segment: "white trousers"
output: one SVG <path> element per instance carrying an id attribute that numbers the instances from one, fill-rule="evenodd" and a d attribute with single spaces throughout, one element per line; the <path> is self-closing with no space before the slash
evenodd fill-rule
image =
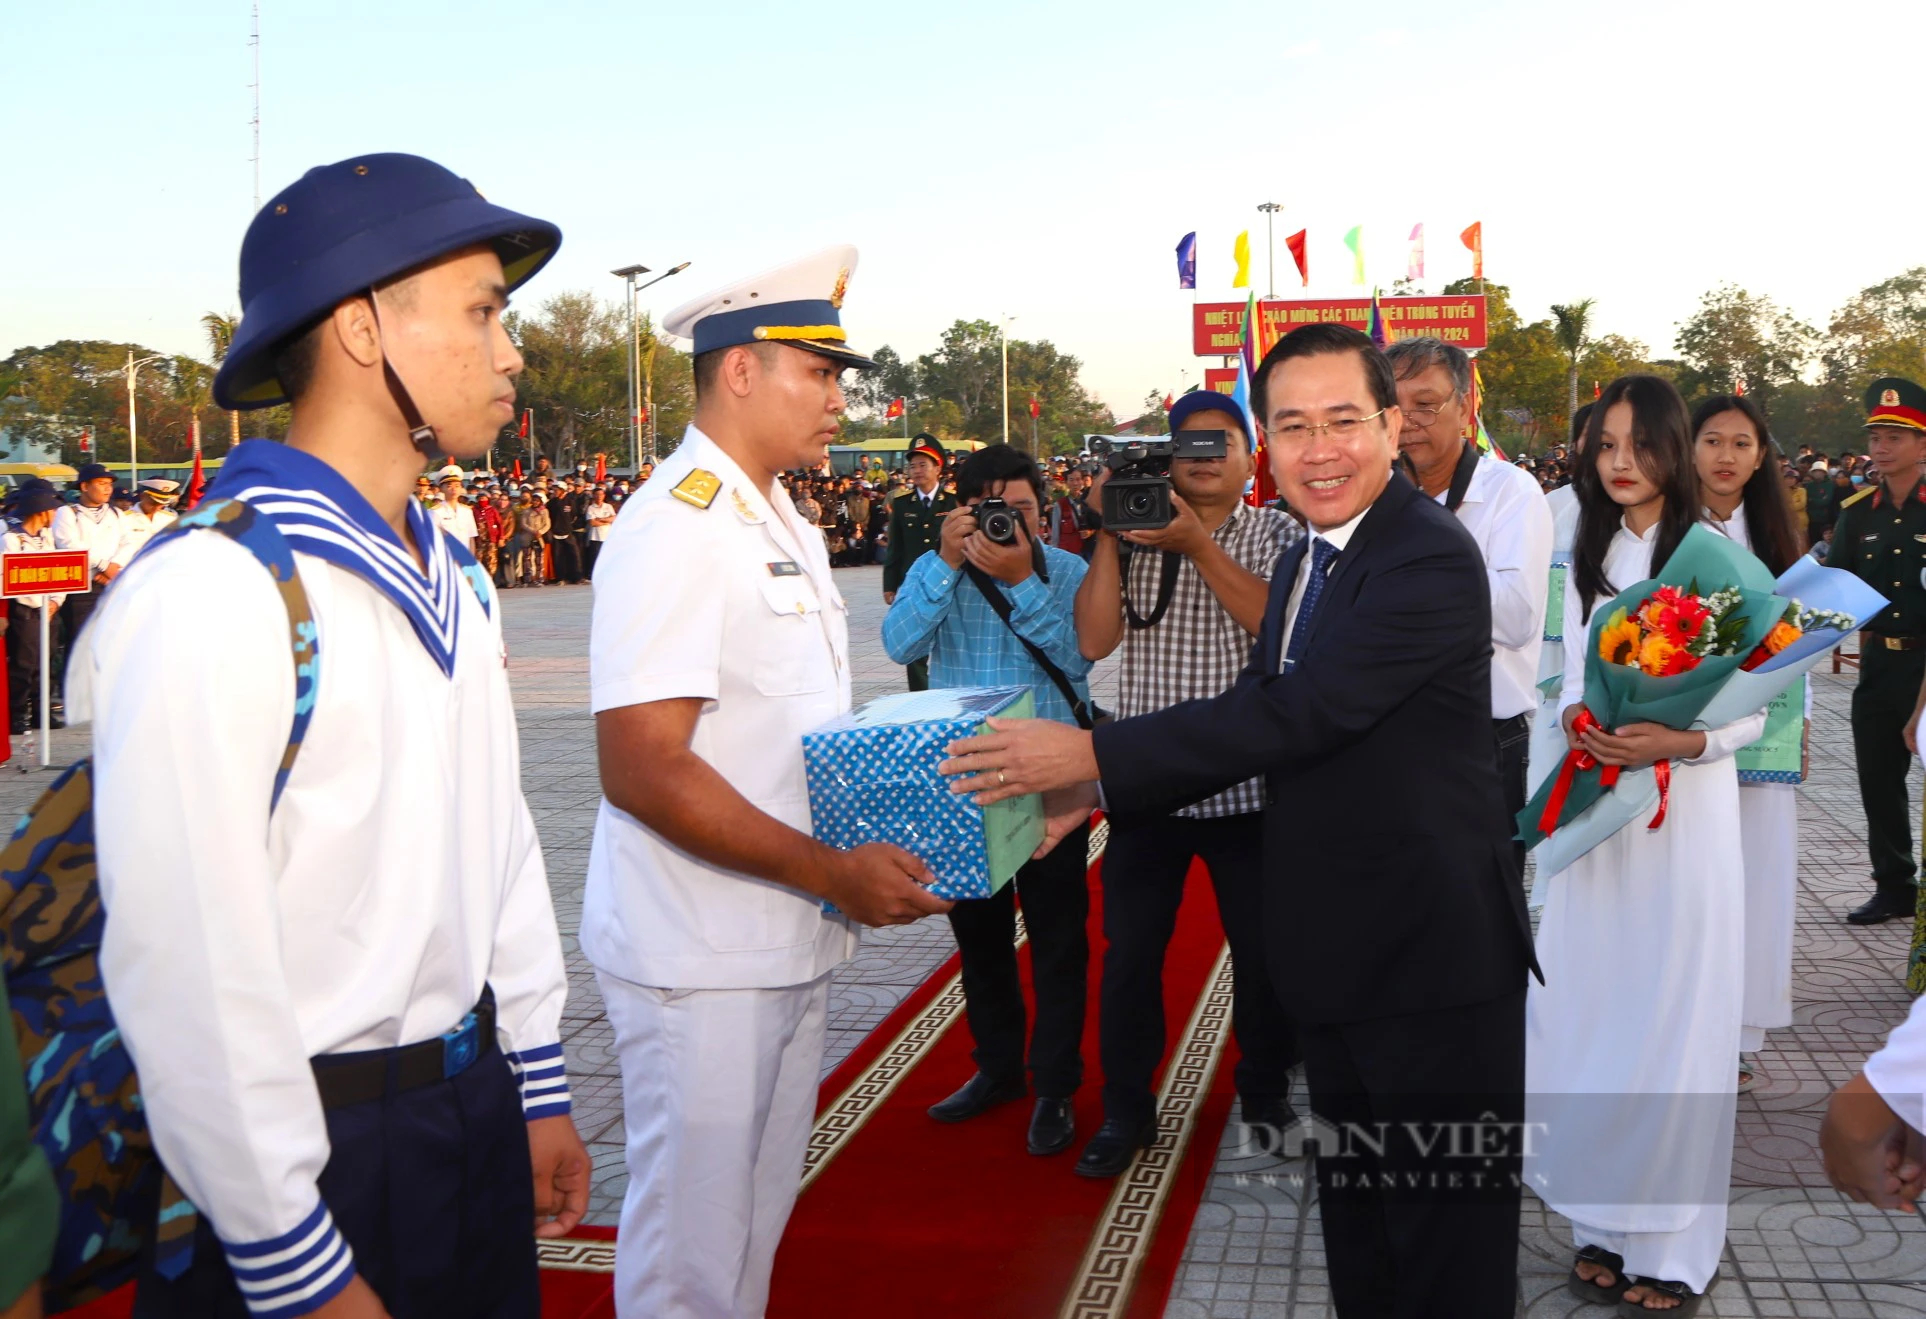
<path id="1" fill-rule="evenodd" d="M 643 987 L 598 971 L 622 1067 L 628 1184 L 618 1235 L 615 1292 L 620 1319 L 761 1319 L 767 1305 L 773 1259 L 796 1197 L 815 1107 L 825 1035 L 828 975 L 800 986 L 771 989 L 679 990 Z"/>
<path id="2" fill-rule="evenodd" d="M 1573 1221 L 1573 1237 L 1576 1246 L 1596 1245 L 1621 1256 L 1628 1276 L 1683 1282 L 1697 1292 L 1703 1293 L 1715 1274 L 1724 1249 L 1728 1210 L 1725 1204 L 1704 1205 L 1686 1228 L 1670 1232 L 1614 1232 Z"/>
<path id="3" fill-rule="evenodd" d="M 1763 1047 L 1766 1030 L 1792 1025 L 1791 972 L 1798 888 L 1798 855 L 1797 790 L 1789 784 L 1744 784 L 1740 790 L 1746 892 L 1745 905 L 1745 957 L 1741 1053 L 1755 1053 Z"/>

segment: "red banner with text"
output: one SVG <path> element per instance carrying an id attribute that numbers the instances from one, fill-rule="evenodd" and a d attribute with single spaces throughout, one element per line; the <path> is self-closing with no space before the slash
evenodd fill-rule
<path id="1" fill-rule="evenodd" d="M 0 598 L 48 594 L 90 593 L 89 553 L 85 550 L 73 551 L 25 552 L 0 555 Z"/>
<path id="2" fill-rule="evenodd" d="M 1430 335 L 1465 350 L 1481 349 L 1487 345 L 1487 309 L 1485 295 L 1394 297 L 1380 298 L 1386 329 L 1392 339 Z M 1339 299 L 1285 300 L 1260 303 L 1265 348 L 1300 325 L 1324 322 L 1344 323 L 1362 331 L 1369 329 L 1369 298 Z M 1221 356 L 1239 352 L 1246 303 L 1198 303 L 1193 308 L 1194 353 L 1199 356 Z"/>
<path id="3" fill-rule="evenodd" d="M 1207 368 L 1204 372 L 1204 388 L 1227 394 L 1234 393 L 1238 373 L 1236 367 L 1230 368 Z"/>

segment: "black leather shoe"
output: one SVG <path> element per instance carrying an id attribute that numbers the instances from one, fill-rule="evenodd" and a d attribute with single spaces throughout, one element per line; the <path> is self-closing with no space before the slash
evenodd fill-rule
<path id="1" fill-rule="evenodd" d="M 1280 1098 L 1257 1101 L 1244 1100 L 1241 1105 L 1241 1120 L 1249 1130 L 1245 1142 L 1252 1148 L 1271 1154 L 1278 1153 L 1282 1145 L 1283 1133 L 1298 1122 L 1298 1115 L 1288 1099 Z"/>
<path id="2" fill-rule="evenodd" d="M 1078 1176 L 1096 1179 L 1114 1179 L 1127 1169 L 1137 1152 L 1149 1146 L 1155 1139 L 1156 1125 L 1155 1118 L 1139 1124 L 1108 1117 L 1085 1147 L 1073 1169 Z"/>
<path id="3" fill-rule="evenodd" d="M 1890 919 L 1901 917 L 1913 917 L 1915 910 L 1914 902 L 1891 898 L 1877 893 L 1872 899 L 1847 913 L 1846 922 L 1856 925 L 1870 925 L 1882 923 Z"/>
<path id="4" fill-rule="evenodd" d="M 969 1120 L 996 1106 L 1024 1098 L 1027 1094 L 1027 1084 L 1020 1076 L 1012 1080 L 997 1082 L 979 1072 L 954 1093 L 928 1110 L 928 1115 L 939 1122 L 954 1123 Z"/>
<path id="5" fill-rule="evenodd" d="M 1036 1102 L 1028 1131 L 1027 1146 L 1029 1154 L 1040 1156 L 1054 1155 L 1067 1149 L 1075 1138 L 1075 1126 L 1072 1101 L 1068 1099 L 1039 1098 Z"/>

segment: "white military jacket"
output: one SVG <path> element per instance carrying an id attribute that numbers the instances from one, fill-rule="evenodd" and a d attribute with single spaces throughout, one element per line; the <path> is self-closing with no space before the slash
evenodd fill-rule
<path id="1" fill-rule="evenodd" d="M 713 441 L 692 425 L 680 447 L 626 503 L 604 543 L 595 571 L 590 670 L 593 712 L 683 697 L 703 700 L 691 747 L 757 808 L 806 834 L 812 828 L 800 737 L 851 706 L 846 604 L 834 583 L 822 534 L 804 522 L 777 486 L 759 490 Z M 692 857 L 603 799 L 593 836 L 581 929 L 582 949 L 599 969 L 636 984 L 681 989 L 779 987 L 813 981 L 853 954 L 858 935 L 848 918 L 824 912 L 819 898 L 777 883 L 730 871 Z"/>

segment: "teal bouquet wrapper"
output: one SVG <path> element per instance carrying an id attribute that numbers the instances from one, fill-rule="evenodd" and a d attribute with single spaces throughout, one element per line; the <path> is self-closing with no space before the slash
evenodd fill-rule
<path id="1" fill-rule="evenodd" d="M 1743 667 L 1794 602 L 1863 619 L 1884 606 L 1885 600 L 1853 576 L 1802 559 L 1777 582 L 1755 556 L 1733 541 L 1703 526 L 1694 526 L 1656 577 L 1633 585 L 1592 612 L 1585 655 L 1584 709 L 1600 728 L 1611 729 L 1637 723 L 1654 723 L 1679 730 L 1719 728 L 1763 709 L 1792 686 L 1846 633 L 1844 628 L 1816 629 L 1749 671 Z M 1562 766 L 1544 781 L 1518 818 L 1519 838 L 1537 851 L 1538 869 L 1547 875 L 1563 869 L 1639 816 L 1655 811 L 1651 828 L 1663 821 L 1669 764 L 1621 771 L 1601 766 L 1584 753 L 1565 751 Z M 1632 613 L 1663 586 L 1709 596 L 1727 588 L 1737 591 L 1741 602 L 1732 612 L 1732 653 L 1706 656 L 1685 672 L 1658 677 L 1632 665 L 1609 663 L 1601 656 L 1601 634 L 1620 608 Z"/>
<path id="2" fill-rule="evenodd" d="M 872 842 L 892 843 L 916 855 L 937 876 L 931 892 L 947 901 L 987 897 L 1008 883 L 1044 840 L 1042 798 L 1033 793 L 982 807 L 967 794 L 954 793 L 939 768 L 952 741 L 988 731 L 988 718 L 1034 718 L 1034 700 L 1028 687 L 942 689 L 883 696 L 804 735 L 803 746 L 814 837 L 844 851 Z"/>

